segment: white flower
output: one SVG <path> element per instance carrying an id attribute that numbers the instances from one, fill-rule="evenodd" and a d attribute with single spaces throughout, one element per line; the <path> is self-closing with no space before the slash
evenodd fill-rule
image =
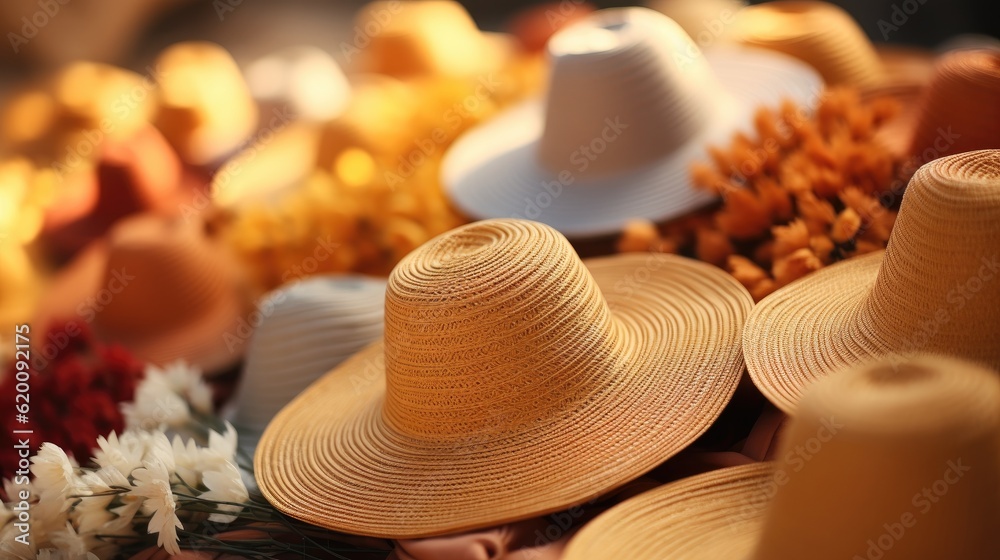
<path id="1" fill-rule="evenodd" d="M 15 517 L 14 512 L 8 508 L 6 504 L 0 501 L 0 528 L 4 527 L 8 522 Z"/>
<path id="2" fill-rule="evenodd" d="M 132 495 L 145 498 L 142 504 L 142 510 L 145 515 L 152 515 L 148 525 L 148 533 L 158 533 L 157 545 L 162 547 L 170 554 L 176 554 L 180 551 L 176 529 L 184 528 L 176 514 L 177 506 L 170 484 L 170 475 L 164 465 L 159 462 L 145 462 L 143 468 L 136 469 L 132 474 L 134 481 L 134 487 L 131 492 Z"/>
<path id="3" fill-rule="evenodd" d="M 147 379 L 140 383 L 137 389 L 132 403 L 122 403 L 121 410 L 124 416 L 127 428 L 131 430 L 151 430 L 163 427 L 177 427 L 182 426 L 189 422 L 190 416 L 188 405 L 180 396 L 170 391 L 162 380 Z"/>
<path id="4" fill-rule="evenodd" d="M 99 436 L 97 440 L 98 448 L 93 450 L 94 456 L 93 461 L 100 467 L 113 469 L 126 476 L 130 474 L 135 469 L 141 466 L 144 448 L 140 446 L 124 444 L 113 430 L 107 437 Z M 127 439 L 126 443 L 131 443 Z"/>
<path id="5" fill-rule="evenodd" d="M 193 439 L 189 439 L 185 442 L 179 435 L 175 435 L 172 442 L 172 449 L 175 462 L 175 472 L 177 477 L 186 484 L 195 487 L 201 485 L 201 474 L 204 469 L 202 464 L 203 450 L 199 448 Z"/>
<path id="6" fill-rule="evenodd" d="M 30 470 L 35 476 L 34 487 L 38 494 L 38 501 L 33 508 L 33 526 L 43 526 L 53 530 L 59 530 L 64 525 L 67 513 L 75 500 L 72 496 L 81 484 L 75 474 L 76 464 L 61 448 L 46 441 L 35 456 L 31 458 L 32 465 Z"/>
<path id="7" fill-rule="evenodd" d="M 210 431 L 209 438 L 208 449 L 222 457 L 227 461 L 234 461 L 238 439 L 238 435 L 234 427 L 226 420 L 225 425 L 226 429 L 224 434 L 220 434 L 214 431 Z"/>
<path id="8" fill-rule="evenodd" d="M 203 473 L 203 483 L 209 490 L 199 495 L 202 499 L 220 502 L 245 503 L 249 500 L 249 494 L 243 482 L 239 469 L 232 462 L 228 462 L 220 469 Z M 222 513 L 214 513 L 209 516 L 210 521 L 222 523 L 230 523 L 234 521 L 242 510 L 242 506 L 227 504 L 218 504 L 214 506 Z"/>
<path id="9" fill-rule="evenodd" d="M 85 560 L 89 558 L 88 552 L 88 548 L 86 540 L 78 534 L 71 524 L 67 522 L 64 528 L 54 531 L 49 534 L 50 542 L 55 548 L 57 552 L 56 557 L 61 559 L 70 560 Z"/>
<path id="10" fill-rule="evenodd" d="M 187 364 L 181 359 L 160 369 L 151 365 L 147 367 L 147 375 L 153 372 L 163 377 L 172 391 L 186 400 L 194 410 L 206 414 L 210 413 L 212 409 L 212 393 L 210 387 L 204 382 L 201 370 L 194 366 Z"/>

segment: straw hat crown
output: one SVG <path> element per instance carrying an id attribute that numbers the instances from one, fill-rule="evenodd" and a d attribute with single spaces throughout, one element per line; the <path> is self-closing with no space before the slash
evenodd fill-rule
<path id="1" fill-rule="evenodd" d="M 978 360 L 1000 369 L 1000 346 L 997 339 L 997 314 L 1000 309 L 1000 281 L 995 270 L 1000 264 L 1000 163 L 1000 150 L 990 150 L 960 154 L 939 159 L 920 168 L 910 181 L 879 272 L 871 291 L 861 307 L 857 322 L 859 328 L 873 340 L 899 352 L 934 351 Z M 938 324 L 925 341 L 916 334 L 929 330 L 924 326 L 929 319 Z"/>
<path id="2" fill-rule="evenodd" d="M 196 222 L 190 223 L 180 220 L 165 220 L 156 216 L 145 215 L 123 221 L 113 229 L 109 237 L 109 249 L 101 287 L 116 289 L 115 281 L 122 286 L 96 318 L 99 324 L 105 331 L 127 333 L 131 335 L 158 332 L 180 326 L 215 309 L 218 302 L 230 298 L 227 292 L 232 289 L 232 278 L 218 253 L 211 244 L 200 238 L 201 232 Z"/>
<path id="3" fill-rule="evenodd" d="M 957 51 L 943 55 L 937 64 L 931 82 L 921 98 L 915 127 L 908 153 L 914 156 L 923 156 L 926 161 L 925 153 L 935 157 L 972 150 L 1000 147 L 1000 96 L 1000 50 L 979 50 Z"/>
<path id="4" fill-rule="evenodd" d="M 364 32 L 368 44 L 356 38 L 353 46 L 361 50 L 365 70 L 399 77 L 467 75 L 499 69 L 509 47 L 502 36 L 484 34 L 478 28 L 474 20 L 460 3 L 452 0 L 426 0 L 422 1 L 379 1 L 368 3 L 355 20 L 358 33 Z"/>
<path id="5" fill-rule="evenodd" d="M 737 558 L 760 560 L 811 558 L 829 560 L 860 557 L 915 560 L 944 558 L 985 559 L 1000 556 L 1000 542 L 994 532 L 1000 521 L 1000 378 L 997 373 L 965 361 L 930 355 L 920 355 L 903 363 L 889 360 L 870 362 L 841 372 L 814 385 L 787 430 L 779 456 L 785 459 L 777 465 L 757 464 L 718 470 L 661 487 L 615 507 L 584 528 L 570 544 L 565 559 L 610 557 L 610 552 L 633 559 L 672 558 L 686 559 Z"/>
<path id="6" fill-rule="evenodd" d="M 497 220 L 469 226 L 433 241 L 401 262 L 389 280 L 386 297 L 386 420 L 403 434 L 437 440 L 523 428 L 538 423 L 540 418 L 554 419 L 613 382 L 620 353 L 618 331 L 600 291 L 566 239 L 547 226 L 527 221 Z"/>
<path id="7" fill-rule="evenodd" d="M 571 154 L 601 136 L 609 121 L 628 131 L 617 135 L 587 168 L 589 174 L 620 172 L 653 162 L 669 154 L 704 128 L 724 100 L 733 103 L 718 84 L 707 62 L 693 41 L 676 22 L 650 10 L 638 9 L 617 9 L 602 11 L 559 32 L 549 41 L 548 52 L 553 64 L 546 104 L 544 130 L 538 146 L 540 162 L 556 172 L 569 167 Z"/>
<path id="8" fill-rule="evenodd" d="M 831 423 L 836 432 L 804 467 L 788 462 L 784 466 L 789 482 L 777 492 L 764 519 L 763 529 L 753 559 L 796 558 L 838 559 L 864 553 L 868 539 L 876 540 L 886 531 L 884 523 L 906 524 L 906 534 L 891 546 L 892 558 L 986 558 L 987 550 L 1000 551 L 994 531 L 1000 523 L 1000 385 L 996 372 L 951 359 L 921 357 L 902 363 L 886 361 L 864 366 L 826 380 L 807 394 L 787 436 L 784 454 L 805 445 Z M 917 523 L 911 530 L 908 523 L 907 512 Z"/>
<path id="9" fill-rule="evenodd" d="M 748 370 L 756 386 L 778 407 L 791 414 L 807 385 L 837 369 L 873 358 L 889 355 L 906 356 L 919 352 L 932 352 L 969 359 L 1000 369 L 1000 331 L 996 328 L 1000 310 L 1000 168 L 1000 150 L 985 150 L 944 157 L 922 166 L 912 178 L 903 197 L 899 213 L 885 251 L 843 261 L 782 288 L 761 301 L 750 314 L 744 330 L 744 349 Z"/>
<path id="10" fill-rule="evenodd" d="M 810 1 L 779 1 L 746 8 L 739 13 L 737 34 L 745 44 L 780 51 L 803 60 L 818 70 L 826 82 L 832 85 L 846 85 L 865 87 L 877 85 L 882 77 L 881 63 L 874 47 L 851 16 L 840 7 L 826 2 Z"/>

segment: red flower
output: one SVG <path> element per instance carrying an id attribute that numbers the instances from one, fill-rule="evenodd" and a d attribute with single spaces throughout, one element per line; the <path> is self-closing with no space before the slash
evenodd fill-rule
<path id="1" fill-rule="evenodd" d="M 97 341 L 86 324 L 78 321 L 53 324 L 44 337 L 31 334 L 31 364 L 28 397 L 28 423 L 17 422 L 15 404 L 23 404 L 23 398 L 15 402 L 17 395 L 16 366 L 11 363 L 0 381 L 0 477 L 9 478 L 15 475 L 19 459 L 14 438 L 29 438 L 32 455 L 44 441 L 57 444 L 83 464 L 88 462 L 97 437 L 114 431 L 121 432 L 124 426 L 118 403 L 132 400 L 136 386 L 143 376 L 144 364 L 118 345 L 107 346 Z M 13 434 L 14 430 L 33 430 L 32 434 Z"/>

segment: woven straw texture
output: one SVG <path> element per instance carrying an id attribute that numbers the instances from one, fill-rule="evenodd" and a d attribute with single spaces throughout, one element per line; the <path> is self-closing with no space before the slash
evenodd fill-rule
<path id="1" fill-rule="evenodd" d="M 912 560 L 950 558 L 985 560 L 999 557 L 1000 543 L 994 532 L 1000 521 L 1000 378 L 997 373 L 967 362 L 923 355 L 901 364 L 893 361 L 870 362 L 819 382 L 803 400 L 802 413 L 789 424 L 779 455 L 784 461 L 723 469 L 663 486 L 618 505 L 585 526 L 570 542 L 563 560 L 602 558 L 657 559 L 796 559 L 837 560 L 875 555 L 867 550 L 878 541 L 880 557 Z M 936 501 L 921 505 L 921 490 L 934 487 Z M 888 525 L 899 525 L 888 545 Z M 947 496 L 938 487 L 948 482 Z"/>
<path id="2" fill-rule="evenodd" d="M 269 501 L 288 515 L 331 529 L 369 536 L 413 538 L 484 527 L 549 513 L 589 500 L 646 472 L 687 446 L 711 425 L 731 397 L 743 370 L 739 333 L 752 302 L 746 290 L 718 268 L 675 256 L 625 255 L 594 260 L 584 265 L 561 234 L 539 223 L 516 220 L 493 220 L 468 225 L 439 236 L 405 258 L 392 273 L 387 287 L 385 337 L 321 379 L 275 417 L 258 446 L 254 462 L 261 489 Z"/>
<path id="3" fill-rule="evenodd" d="M 212 374 L 234 365 L 242 355 L 243 339 L 227 344 L 224 333 L 235 334 L 240 320 L 248 305 L 246 290 L 239 280 L 236 265 L 223 247 L 205 236 L 200 221 L 189 221 L 146 214 L 123 219 L 109 233 L 106 239 L 89 245 L 54 282 L 42 314 L 47 319 L 75 316 L 85 309 L 93 314 L 94 325 L 101 338 L 124 343 L 139 358 L 158 365 L 182 358 Z"/>
<path id="4" fill-rule="evenodd" d="M 874 47 L 862 30 L 849 14 L 838 6 L 823 2 L 782 2 L 778 1 L 747 8 L 740 12 L 737 27 L 737 35 L 744 44 L 779 51 L 803 60 L 818 70 L 829 85 L 844 85 L 864 88 L 877 85 L 880 81 L 881 63 Z"/>
<path id="5" fill-rule="evenodd" d="M 806 386 L 834 370 L 873 357 L 891 355 L 901 358 L 916 352 L 935 352 L 975 360 L 998 369 L 1000 363 L 1000 238 L 1000 150 L 986 150 L 943 157 L 919 168 L 908 186 L 886 251 L 855 258 L 820 270 L 773 293 L 756 305 L 747 322 L 744 338 L 745 359 L 752 379 L 768 399 L 784 411 L 792 413 Z"/>

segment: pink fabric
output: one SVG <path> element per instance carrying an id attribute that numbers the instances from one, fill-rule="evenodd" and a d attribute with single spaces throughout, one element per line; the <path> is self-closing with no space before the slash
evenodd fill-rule
<path id="1" fill-rule="evenodd" d="M 673 480 L 722 468 L 747 464 L 773 459 L 785 415 L 770 405 L 766 405 L 747 438 L 725 451 L 686 450 L 660 467 L 649 477 L 638 479 L 598 501 L 551 515 L 461 534 L 423 539 L 396 541 L 396 548 L 386 560 L 558 560 L 571 537 L 588 521 L 601 512 L 619 502 Z"/>

